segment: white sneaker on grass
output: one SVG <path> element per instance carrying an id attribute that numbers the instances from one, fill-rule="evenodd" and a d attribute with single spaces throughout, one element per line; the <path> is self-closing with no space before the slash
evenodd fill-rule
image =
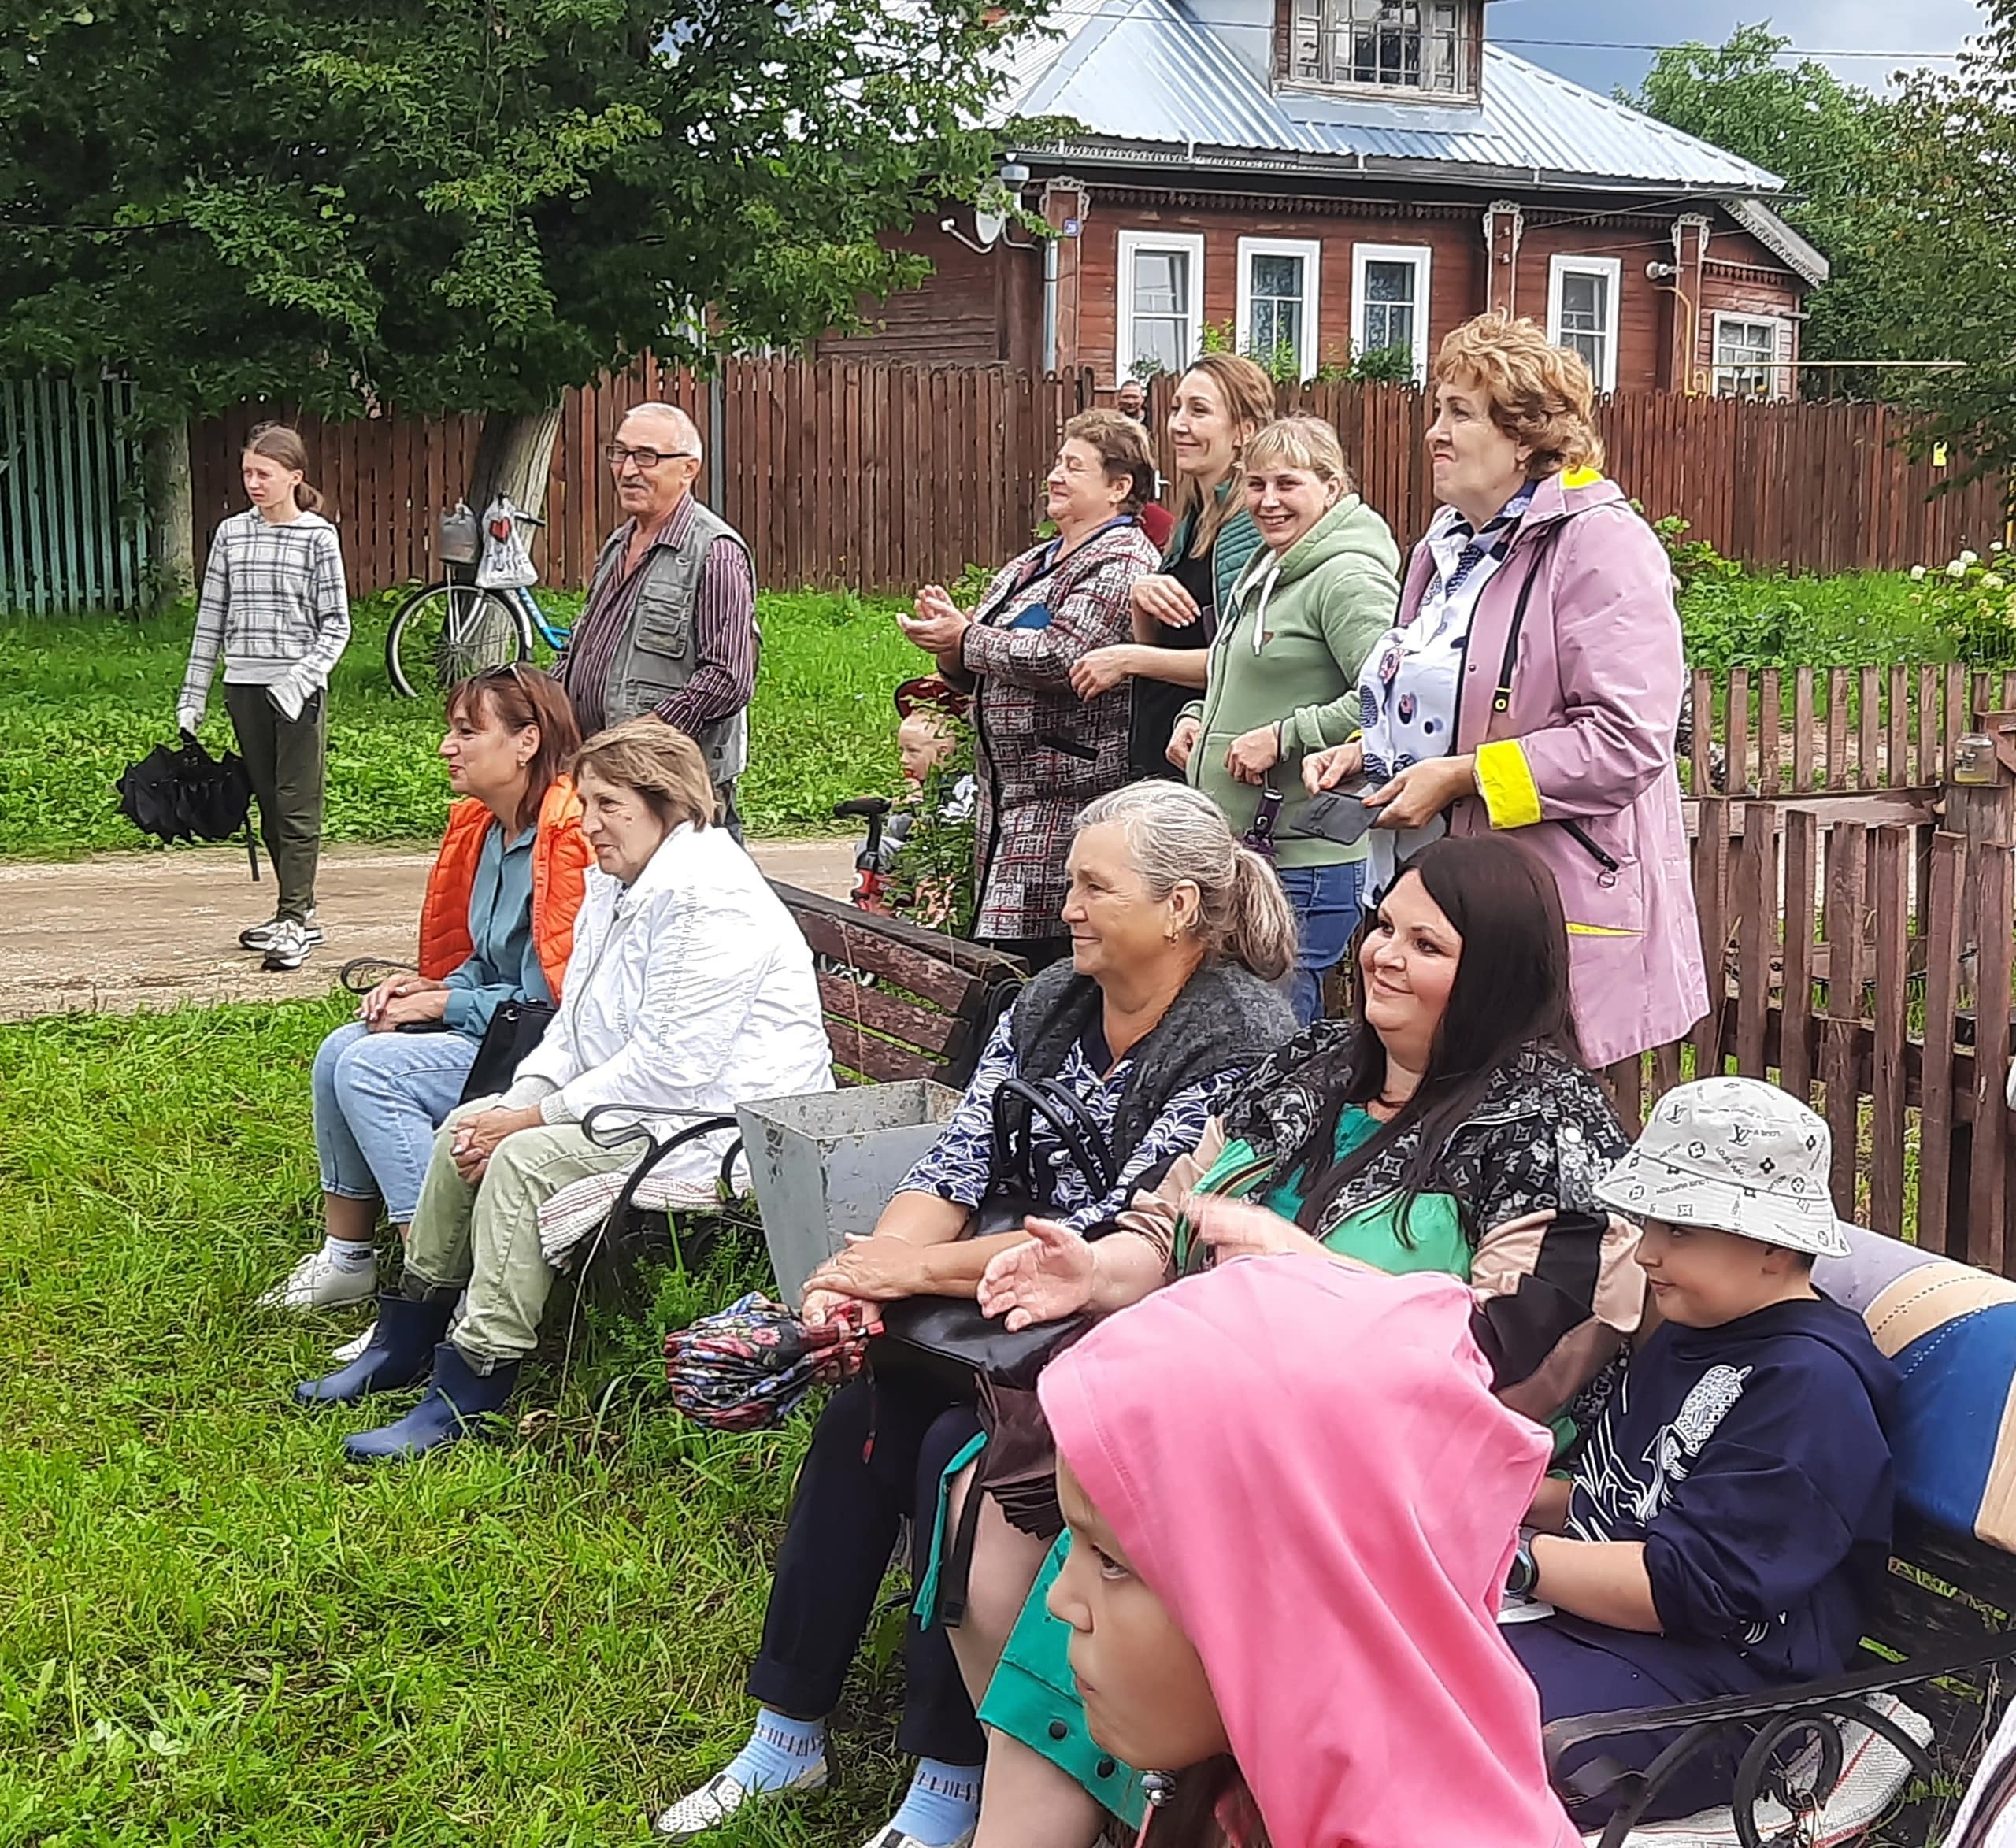
<path id="1" fill-rule="evenodd" d="M 298 1262 L 287 1278 L 258 1298 L 258 1308 L 309 1310 L 344 1306 L 373 1299 L 377 1293 L 375 1264 L 354 1266 L 336 1263 L 319 1246 Z"/>
<path id="2" fill-rule="evenodd" d="M 806 1770 L 786 1783 L 767 1791 L 751 1791 L 724 1771 L 661 1813 L 652 1822 L 653 1835 L 660 1840 L 679 1842 L 691 1841 L 716 1828 L 747 1804 L 767 1803 L 791 1797 L 810 1794 L 826 1787 L 830 1775 L 828 1759 L 824 1752 Z"/>
<path id="3" fill-rule="evenodd" d="M 930 1845 L 898 1828 L 891 1823 L 869 1839 L 862 1848 L 932 1848 Z M 951 1843 L 943 1845 L 943 1848 L 970 1848 L 976 1835 L 976 1824 Z"/>
<path id="4" fill-rule="evenodd" d="M 319 931 L 310 935 L 309 928 L 295 920 L 283 918 L 273 924 L 272 935 L 265 950 L 263 968 L 269 972 L 285 972 L 299 968 L 307 960 L 315 942 L 321 939 Z"/>
<path id="5" fill-rule="evenodd" d="M 273 918 L 248 928 L 239 934 L 239 940 L 242 946 L 249 950 L 264 952 L 272 947 L 278 928 L 285 920 L 277 913 Z M 302 928 L 309 945 L 320 945 L 324 940 L 324 935 L 316 920 L 316 913 L 311 909 L 302 922 Z"/>
<path id="6" fill-rule="evenodd" d="M 376 1333 L 376 1322 L 375 1318 L 358 1336 L 336 1346 L 332 1351 L 332 1358 L 340 1365 L 346 1365 L 361 1358 L 370 1346 Z"/>

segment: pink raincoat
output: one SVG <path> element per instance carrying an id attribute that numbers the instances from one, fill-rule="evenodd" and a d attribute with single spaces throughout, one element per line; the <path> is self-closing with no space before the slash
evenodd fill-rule
<path id="1" fill-rule="evenodd" d="M 1454 834 L 1512 829 L 1555 872 L 1569 922 L 1573 1013 L 1588 1063 L 1596 1068 L 1679 1038 L 1707 1010 L 1707 993 L 1673 748 L 1684 674 L 1670 565 L 1656 537 L 1617 486 L 1592 470 L 1577 470 L 1541 482 L 1503 564 L 1481 591 L 1468 635 L 1453 750 L 1476 753 L 1481 798 L 1459 801 L 1450 816 Z M 1432 578 L 1433 561 L 1424 543 L 1411 558 L 1399 621 L 1412 622 Z M 1514 619 L 1530 577 L 1532 584 L 1523 623 Z"/>
<path id="2" fill-rule="evenodd" d="M 1469 1333 L 1471 1293 L 1443 1276 L 1387 1277 L 1310 1256 L 1241 1259 L 1162 1291 L 1102 1324 L 1043 1370 L 1039 1391 L 1059 1449 L 1147 1586 L 1159 1596 L 1199 1654 L 1233 1751 L 1276 1848 L 1555 1848 L 1577 1839 L 1546 1779 L 1536 1691 L 1502 1639 L 1494 1616 L 1521 1520 L 1551 1454 L 1548 1434 L 1492 1397 L 1489 1368 Z"/>

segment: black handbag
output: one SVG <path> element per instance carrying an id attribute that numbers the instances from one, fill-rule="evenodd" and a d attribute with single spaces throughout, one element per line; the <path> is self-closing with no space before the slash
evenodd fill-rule
<path id="1" fill-rule="evenodd" d="M 500 1002 L 492 1014 L 460 1096 L 461 1104 L 505 1091 L 511 1083 L 519 1063 L 539 1044 L 556 1012 L 553 1005 L 534 1001 Z"/>
<path id="2" fill-rule="evenodd" d="M 976 1399 L 984 1380 L 1008 1389 L 1031 1391 L 1044 1364 L 1088 1330 L 1093 1318 L 1084 1314 L 1010 1331 L 1001 1320 L 987 1317 L 972 1298 L 920 1295 L 883 1305 L 882 1332 L 868 1345 L 869 1366 L 878 1375 L 926 1376 L 957 1399 Z M 1082 1099 L 1054 1080 L 1005 1080 L 992 1098 L 992 1164 L 988 1188 L 976 1212 L 970 1237 L 1018 1229 L 1026 1217 L 1051 1209 L 1053 1177 L 1038 1174 L 1032 1131 L 1038 1117 L 1048 1124 L 1077 1170 L 1099 1198 L 1117 1185 L 1117 1167 L 1104 1133 Z"/>

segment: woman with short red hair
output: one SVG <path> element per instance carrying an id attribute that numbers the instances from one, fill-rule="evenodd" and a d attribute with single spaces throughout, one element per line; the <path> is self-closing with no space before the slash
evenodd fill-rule
<path id="1" fill-rule="evenodd" d="M 1581 356 L 1551 344 L 1533 322 L 1492 313 L 1458 327 L 1443 343 L 1434 373 L 1435 412 L 1426 443 L 1440 507 L 1412 557 L 1395 624 L 1375 646 L 1359 676 L 1362 736 L 1303 761 L 1311 791 L 1365 779 L 1373 783 L 1369 904 L 1413 850 L 1436 834 L 1510 831 L 1553 870 L 1567 914 L 1575 1021 L 1590 1065 L 1599 1067 L 1677 1039 L 1706 1011 L 1707 989 L 1675 765 L 1674 740 L 1684 677 L 1672 575 L 1662 544 L 1618 486 L 1600 474 L 1604 449 L 1592 424 L 1594 384 Z"/>

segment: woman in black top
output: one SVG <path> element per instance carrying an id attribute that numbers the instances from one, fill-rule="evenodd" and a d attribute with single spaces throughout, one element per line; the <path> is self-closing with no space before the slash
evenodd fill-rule
<path id="1" fill-rule="evenodd" d="M 1217 608 L 1260 542 L 1241 492 L 1244 443 L 1275 414 L 1273 383 L 1254 361 L 1234 354 L 1203 356 L 1178 381 L 1168 426 L 1179 483 L 1177 525 L 1158 572 L 1137 580 L 1131 594 L 1134 641 L 1092 650 L 1073 665 L 1071 683 L 1081 700 L 1094 699 L 1130 676 L 1132 680 L 1128 760 L 1132 776 L 1182 778 L 1166 755 L 1170 737 L 1182 708 L 1205 684 L 1209 646 L 1215 634 Z"/>

